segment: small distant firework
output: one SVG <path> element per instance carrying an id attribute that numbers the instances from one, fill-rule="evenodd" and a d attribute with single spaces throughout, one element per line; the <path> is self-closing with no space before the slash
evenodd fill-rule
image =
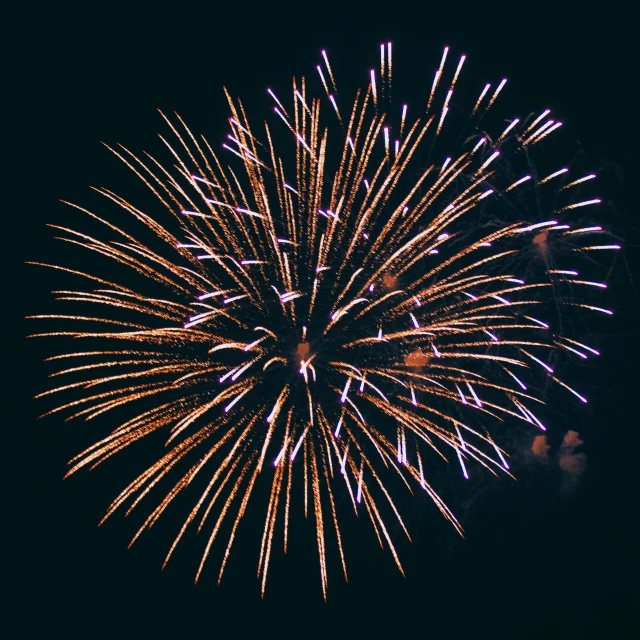
<path id="1" fill-rule="evenodd" d="M 446 47 L 421 113 L 391 102 L 392 44 L 381 46 L 380 68 L 369 71 L 369 83 L 345 109 L 325 51 L 317 68 L 323 98 L 313 97 L 307 79 L 294 79 L 290 100 L 280 100 L 271 89 L 275 116 L 260 134 L 250 125 L 243 104 L 227 95 L 231 113 L 226 166 L 204 137 L 195 137 L 179 117 L 166 121 L 177 141 L 163 140 L 173 159 L 167 167 L 148 154 L 138 157 L 123 147 L 112 149 L 163 205 L 163 216 L 151 216 L 106 188 L 96 190 L 121 208 L 118 217 L 105 218 L 72 204 L 103 230 L 95 236 L 56 225 L 61 240 L 99 255 L 99 268 L 46 265 L 86 284 L 53 292 L 73 308 L 72 313 L 34 316 L 62 322 L 62 328 L 35 335 L 75 338 L 66 352 L 48 359 L 69 366 L 54 373 L 69 382 L 39 395 L 70 394 L 54 410 L 87 420 L 108 413 L 119 425 L 107 436 L 71 460 L 69 473 L 98 464 L 132 444 L 164 432 L 165 452 L 116 497 L 106 514 L 154 501 L 150 514 L 133 539 L 152 526 L 181 492 L 193 496 L 192 506 L 167 554 L 167 562 L 190 524 L 206 535 L 196 581 L 222 529 L 226 542 L 218 574 L 221 579 L 240 523 L 260 484 L 270 484 L 257 570 L 264 591 L 273 544 L 287 544 L 291 511 L 299 499 L 315 521 L 323 595 L 327 588 L 326 539 L 335 536 L 345 578 L 347 573 L 336 495 L 346 495 L 356 514 L 369 519 L 381 546 L 388 546 L 401 572 L 402 567 L 386 522 L 392 517 L 409 536 L 391 491 L 422 489 L 460 533 L 461 526 L 427 479 L 444 460 L 457 465 L 465 479 L 481 466 L 495 474 L 509 473 L 508 455 L 499 443 L 518 420 L 544 432 L 540 411 L 546 406 L 537 390 L 550 380 L 569 398 L 587 399 L 564 380 L 569 361 L 598 355 L 597 350 L 554 326 L 556 309 L 612 314 L 590 298 L 606 285 L 583 276 L 576 267 L 581 255 L 621 248 L 597 239 L 603 228 L 576 220 L 601 202 L 591 196 L 592 179 L 559 167 L 539 177 L 530 160 L 533 148 L 561 126 L 548 112 L 504 122 L 485 134 L 490 111 L 504 90 L 506 80 L 480 87 L 461 121 L 454 95 L 466 56 L 448 65 Z M 443 154 L 449 124 L 456 143 Z"/>

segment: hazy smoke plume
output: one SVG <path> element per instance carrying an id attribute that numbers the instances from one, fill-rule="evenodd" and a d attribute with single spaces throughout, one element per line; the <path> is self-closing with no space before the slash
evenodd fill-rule
<path id="1" fill-rule="evenodd" d="M 550 446 L 547 442 L 547 437 L 544 435 L 537 435 L 534 439 L 531 449 L 532 453 L 537 457 L 547 459 L 549 454 Z"/>
<path id="2" fill-rule="evenodd" d="M 561 446 L 558 460 L 560 468 L 566 473 L 576 476 L 580 476 L 586 470 L 587 457 L 585 453 L 575 451 L 576 448 L 580 447 L 583 443 L 579 436 L 578 432 L 570 429 L 565 435 Z"/>

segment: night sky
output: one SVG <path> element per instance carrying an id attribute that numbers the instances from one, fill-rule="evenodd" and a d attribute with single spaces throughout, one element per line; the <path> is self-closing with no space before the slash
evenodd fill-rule
<path id="1" fill-rule="evenodd" d="M 631 94 L 635 75 L 632 19 L 621 3 L 610 1 L 591 8 L 582 3 L 449 3 L 432 9 L 432 2 L 342 3 L 215 2 L 21 1 L 0 3 L 4 34 L 0 37 L 3 104 L 12 111 L 3 118 L 2 287 L 4 301 L 2 431 L 6 474 L 3 528 L 13 541 L 3 547 L 5 605 L 9 613 L 7 637 L 124 638 L 384 638 L 405 635 L 415 638 L 625 638 L 639 635 L 632 611 L 638 600 L 636 455 L 638 440 L 638 244 L 632 147 L 637 136 L 637 105 Z M 43 358 L 57 352 L 55 343 L 24 337 L 34 329 L 23 316 L 51 311 L 52 275 L 24 264 L 27 260 L 57 259 L 64 250 L 44 224 L 68 220 L 60 199 L 101 207 L 88 185 L 104 186 L 125 193 L 134 180 L 99 142 L 123 143 L 133 149 L 159 148 L 155 134 L 165 128 L 156 108 L 180 113 L 193 128 L 220 142 L 227 133 L 227 108 L 221 86 L 242 97 L 258 120 L 270 107 L 264 91 L 269 86 L 286 89 L 293 74 L 313 76 L 323 48 L 328 49 L 338 82 L 367 83 L 366 71 L 378 61 L 380 42 L 393 41 L 397 83 L 416 96 L 426 96 L 444 44 L 470 57 L 460 82 L 509 77 L 509 92 L 501 107 L 507 115 L 551 107 L 564 123 L 563 144 L 586 167 L 600 174 L 608 226 L 625 247 L 608 276 L 607 305 L 617 312 L 612 319 L 594 318 L 589 339 L 603 354 L 576 375 L 590 401 L 586 408 L 561 406 L 549 430 L 554 453 L 567 429 L 579 431 L 588 463 L 584 475 L 571 481 L 560 471 L 553 454 L 548 464 L 539 463 L 526 448 L 517 458 L 517 482 L 503 478 L 484 483 L 458 481 L 449 504 L 466 528 L 463 541 L 426 500 L 404 504 L 414 542 L 395 537 L 407 576 L 400 576 L 388 551 L 378 548 L 368 522 L 345 521 L 350 582 L 345 585 L 334 557 L 329 567 L 329 602 L 323 603 L 311 522 L 299 522 L 289 555 L 274 554 L 266 596 L 262 601 L 256 577 L 259 532 L 239 540 L 220 588 L 215 566 L 197 586 L 192 583 L 202 546 L 184 549 L 164 571 L 159 570 L 176 526 L 160 526 L 128 551 L 127 545 L 137 526 L 117 515 L 100 528 L 96 527 L 107 506 L 139 468 L 131 455 L 63 481 L 67 461 L 95 439 L 89 422 L 65 423 L 60 416 L 36 420 L 44 406 L 31 398 L 49 385 Z"/>

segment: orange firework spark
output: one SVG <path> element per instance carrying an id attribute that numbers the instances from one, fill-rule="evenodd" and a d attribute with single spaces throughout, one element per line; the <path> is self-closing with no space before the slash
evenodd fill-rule
<path id="1" fill-rule="evenodd" d="M 167 122 L 176 141 L 162 140 L 173 158 L 171 168 L 121 147 L 109 149 L 132 170 L 163 206 L 164 219 L 153 217 L 108 189 L 96 190 L 121 208 L 120 218 L 107 219 L 72 204 L 103 230 L 98 237 L 56 225 L 61 240 L 112 261 L 123 277 L 99 277 L 77 269 L 48 265 L 87 284 L 53 292 L 75 309 L 67 314 L 35 316 L 72 323 L 74 328 L 35 334 L 75 337 L 82 346 L 49 359 L 71 364 L 53 374 L 70 381 L 39 395 L 71 394 L 52 410 L 88 420 L 112 411 L 120 426 L 71 460 L 69 474 L 86 466 L 95 467 L 115 453 L 155 433 L 166 433 L 165 453 L 122 491 L 105 515 L 158 499 L 134 539 L 154 525 L 179 493 L 202 484 L 168 554 L 167 562 L 190 524 L 207 534 L 199 577 L 215 541 L 229 522 L 219 575 L 221 579 L 239 526 L 259 483 L 270 483 L 257 572 L 264 592 L 277 523 L 283 523 L 285 552 L 295 487 L 304 485 L 304 508 L 315 520 L 323 594 L 327 588 L 326 539 L 336 537 L 345 579 L 348 574 L 335 494 L 346 491 L 355 512 L 369 518 L 381 546 L 388 546 L 401 572 L 402 567 L 386 522 L 394 518 L 409 535 L 391 492 L 391 484 L 424 490 L 459 533 L 461 526 L 424 475 L 428 457 L 454 462 L 466 479 L 479 464 L 496 475 L 510 472 L 506 453 L 499 444 L 507 426 L 518 420 L 544 431 L 535 380 L 549 380 L 586 402 L 556 371 L 568 359 L 599 354 L 595 349 L 555 330 L 545 302 L 609 314 L 610 310 L 574 299 L 607 286 L 581 277 L 572 265 L 551 264 L 557 246 L 575 260 L 584 251 L 619 249 L 618 245 L 593 243 L 600 226 L 574 228 L 578 209 L 590 211 L 600 200 L 575 195 L 591 177 L 571 176 L 566 167 L 544 176 L 513 174 L 519 161 L 529 166 L 531 149 L 562 124 L 543 115 L 503 122 L 490 135 L 480 128 L 507 82 L 483 86 L 470 102 L 456 154 L 440 154 L 440 143 L 461 112 L 454 100 L 466 56 L 448 64 L 446 48 L 429 91 L 426 112 L 414 118 L 407 106 L 391 109 L 391 43 L 381 47 L 381 65 L 347 111 L 340 99 L 326 52 L 317 68 L 326 98 L 313 97 L 306 79 L 294 79 L 290 102 L 273 97 L 277 132 L 267 123 L 261 135 L 250 125 L 243 103 L 228 96 L 231 131 L 223 147 L 233 155 L 228 166 L 205 139 L 195 137 L 180 118 Z M 540 269 L 527 269 L 532 260 L 544 261 Z M 122 212 L 132 220 L 121 225 Z"/>

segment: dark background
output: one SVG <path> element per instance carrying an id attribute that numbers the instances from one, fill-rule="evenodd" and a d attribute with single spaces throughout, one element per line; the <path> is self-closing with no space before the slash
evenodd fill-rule
<path id="1" fill-rule="evenodd" d="M 2 2 L 2 103 L 14 111 L 3 119 L 2 276 L 3 336 L 2 433 L 7 473 L 4 530 L 13 540 L 3 548 L 7 637 L 130 638 L 370 637 L 463 638 L 625 638 L 639 635 L 633 613 L 638 598 L 636 456 L 639 423 L 637 406 L 638 304 L 632 275 L 638 272 L 634 161 L 637 118 L 633 87 L 637 75 L 631 11 L 621 3 L 421 3 L 135 2 L 22 2 Z M 221 587 L 215 585 L 216 570 L 195 587 L 192 581 L 200 548 L 184 551 L 164 573 L 159 570 L 170 538 L 157 533 L 127 551 L 133 527 L 118 516 L 98 530 L 96 523 L 129 476 L 119 461 L 62 482 L 66 461 L 94 438 L 88 426 L 55 419 L 35 420 L 42 407 L 31 398 L 48 385 L 42 358 L 55 352 L 55 345 L 24 338 L 30 330 L 23 316 L 49 309 L 42 272 L 23 263 L 52 254 L 52 233 L 43 225 L 63 219 L 62 197 L 84 205 L 93 202 L 88 185 L 119 188 L 131 180 L 98 141 L 123 142 L 135 150 L 152 146 L 163 124 L 155 109 L 176 110 L 197 130 L 222 141 L 227 113 L 221 85 L 244 98 L 258 117 L 267 112 L 266 86 L 286 88 L 293 73 L 313 76 L 321 48 L 328 49 L 339 83 L 377 64 L 379 43 L 392 39 L 398 80 L 425 97 L 445 43 L 470 58 L 461 82 L 510 77 L 510 95 L 503 107 L 553 108 L 565 125 L 564 137 L 586 154 L 588 167 L 603 171 L 608 226 L 623 238 L 625 250 L 608 278 L 613 319 L 595 325 L 593 337 L 604 355 L 580 376 L 591 402 L 583 412 L 559 412 L 553 443 L 570 427 L 581 432 L 589 465 L 579 481 L 569 485 L 553 463 L 538 465 L 523 451 L 515 482 L 497 479 L 489 488 L 464 484 L 453 507 L 467 529 L 464 541 L 430 508 L 408 508 L 414 543 L 398 544 L 407 579 L 395 570 L 391 557 L 373 544 L 374 535 L 359 523 L 345 524 L 351 582 L 344 584 L 336 564 L 330 564 L 329 603 L 322 603 L 313 537 L 303 525 L 288 557 L 274 556 L 266 597 L 261 601 L 255 575 L 257 549 L 240 543 Z"/>

